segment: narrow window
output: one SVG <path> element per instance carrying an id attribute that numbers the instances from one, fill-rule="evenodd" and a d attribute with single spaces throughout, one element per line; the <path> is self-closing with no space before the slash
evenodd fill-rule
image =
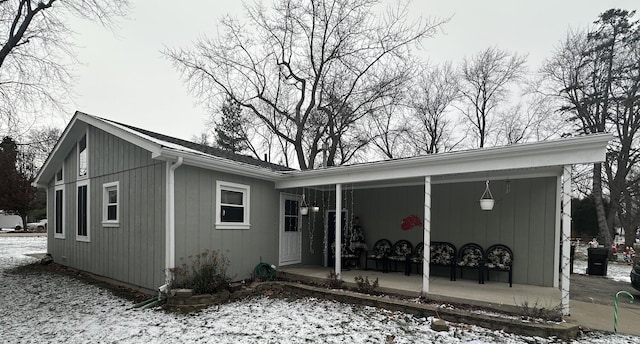
<path id="1" fill-rule="evenodd" d="M 65 239 L 64 226 L 64 186 L 59 186 L 55 188 L 54 211 L 54 238 Z"/>
<path id="2" fill-rule="evenodd" d="M 63 168 L 60 168 L 56 174 L 55 179 L 55 184 L 59 184 L 63 183 Z"/>
<path id="3" fill-rule="evenodd" d="M 112 182 L 103 184 L 103 225 L 107 227 L 114 227 L 118 226 L 119 222 L 119 182 Z"/>
<path id="4" fill-rule="evenodd" d="M 89 208 L 89 184 L 88 180 L 83 182 L 78 182 L 77 191 L 77 234 L 76 238 L 80 241 L 89 241 Z"/>
<path id="5" fill-rule="evenodd" d="M 88 174 L 88 164 L 87 141 L 87 136 L 85 133 L 78 143 L 78 177 L 86 177 Z"/>
<path id="6" fill-rule="evenodd" d="M 284 232 L 294 232 L 299 230 L 299 201 L 292 199 L 285 199 L 284 219 L 285 223 L 284 224 Z"/>
<path id="7" fill-rule="evenodd" d="M 250 187 L 247 185 L 218 181 L 216 193 L 216 229 L 249 229 L 250 225 L 249 221 L 250 217 L 249 209 L 250 191 Z"/>

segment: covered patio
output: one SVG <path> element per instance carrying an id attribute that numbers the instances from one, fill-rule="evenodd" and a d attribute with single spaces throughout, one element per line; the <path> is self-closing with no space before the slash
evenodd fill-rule
<path id="1" fill-rule="evenodd" d="M 476 300 L 493 304 L 519 306 L 523 301 L 551 307 L 561 304 L 564 316 L 569 314 L 569 286 L 570 212 L 572 192 L 571 177 L 572 165 L 603 162 L 610 135 L 602 134 L 551 141 L 431 155 L 427 156 L 313 170 L 285 172 L 285 177 L 275 183 L 277 188 L 288 194 L 303 194 L 310 203 L 319 205 L 319 213 L 304 215 L 300 227 L 302 252 L 299 260 L 280 265 L 279 269 L 286 273 L 325 278 L 330 268 L 341 280 L 350 281 L 366 272 L 357 270 L 343 271 L 341 258 L 331 261 L 331 246 L 341 247 L 344 226 L 349 226 L 354 215 L 362 219 L 367 246 L 371 248 L 378 239 L 389 239 L 392 243 L 405 238 L 413 244 L 424 243 L 423 262 L 429 262 L 431 241 L 451 241 L 458 249 L 465 243 L 476 243 L 485 248 L 496 243 L 512 247 L 514 253 L 513 274 L 513 288 L 505 280 L 504 273 L 480 286 L 477 279 L 461 279 L 451 282 L 448 276 L 438 277 L 432 275 L 428 263 L 423 264 L 422 274 L 406 276 L 402 273 L 383 274 L 378 271 L 367 271 L 368 279 L 379 277 L 381 288 L 389 288 L 414 295 L 423 295 Z M 496 206 L 492 211 L 480 210 L 479 201 L 487 182 L 491 184 Z M 420 224 L 409 229 L 401 228 L 400 224 L 406 216 L 420 218 Z M 342 213 L 343 221 L 334 221 L 336 215 Z"/>
<path id="2" fill-rule="evenodd" d="M 484 285 L 478 285 L 477 281 L 472 279 L 461 279 L 451 282 L 447 276 L 429 276 L 430 292 L 425 295 L 428 299 L 444 303 L 450 303 L 465 304 L 505 311 L 520 312 L 524 304 L 540 308 L 553 309 L 561 305 L 561 292 L 558 288 L 537 286 L 521 284 L 514 284 L 511 289 L 507 283 L 499 281 L 486 281 Z M 377 278 L 379 284 L 378 291 L 386 293 L 411 297 L 417 297 L 421 295 L 422 285 L 422 274 L 414 274 L 407 276 L 400 272 L 385 272 L 373 270 L 353 269 L 342 271 L 342 280 L 351 287 L 355 287 L 354 278 L 358 276 L 367 277 L 371 283 Z M 305 281 L 326 284 L 329 273 L 333 271 L 333 267 L 326 267 L 306 265 L 284 267 L 278 270 L 279 276 L 290 280 Z"/>

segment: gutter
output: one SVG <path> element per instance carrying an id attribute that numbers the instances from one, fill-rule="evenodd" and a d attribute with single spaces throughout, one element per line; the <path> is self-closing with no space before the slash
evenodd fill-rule
<path id="1" fill-rule="evenodd" d="M 178 157 L 176 162 L 174 163 L 167 162 L 166 202 L 165 217 L 165 226 L 166 230 L 165 241 L 165 284 L 159 288 L 160 290 L 165 289 L 171 282 L 173 278 L 173 273 L 169 270 L 175 267 L 175 170 L 183 164 L 183 157 Z"/>
<path id="2" fill-rule="evenodd" d="M 184 159 L 183 162 L 189 165 L 217 171 L 227 173 L 260 179 L 273 182 L 279 181 L 283 176 L 282 172 L 274 171 L 265 167 L 254 166 L 220 157 L 198 153 L 181 151 L 163 147 L 158 154 L 152 154 L 152 159 L 167 160 Z"/>

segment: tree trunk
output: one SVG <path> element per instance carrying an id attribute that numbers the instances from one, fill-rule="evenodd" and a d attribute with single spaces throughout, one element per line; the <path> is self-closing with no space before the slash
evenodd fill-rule
<path id="1" fill-rule="evenodd" d="M 600 238 L 605 247 L 610 247 L 612 242 L 611 233 L 607 222 L 607 218 L 606 213 L 604 208 L 604 204 L 602 192 L 602 163 L 595 163 L 593 170 L 593 193 L 595 204 Z"/>

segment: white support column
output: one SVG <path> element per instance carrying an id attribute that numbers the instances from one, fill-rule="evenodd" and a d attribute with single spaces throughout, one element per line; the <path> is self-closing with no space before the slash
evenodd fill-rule
<path id="1" fill-rule="evenodd" d="M 555 230 L 554 235 L 554 240 L 553 259 L 554 263 L 553 274 L 553 287 L 559 289 L 560 289 L 560 278 L 562 259 L 562 252 L 559 250 L 562 243 L 562 221 L 563 185 L 563 175 L 558 175 L 556 183 L 556 198 L 555 213 L 556 215 L 554 221 Z"/>
<path id="2" fill-rule="evenodd" d="M 342 206 L 342 184 L 336 184 L 336 195 L 335 224 L 335 273 L 337 279 L 341 279 L 341 259 L 342 237 L 342 220 L 341 212 Z"/>
<path id="3" fill-rule="evenodd" d="M 570 253 L 571 217 L 571 195 L 572 191 L 571 172 L 571 165 L 565 165 L 563 175 L 562 200 L 562 261 L 561 259 L 562 267 L 561 285 L 562 299 L 562 311 L 563 315 L 570 315 L 570 293 Z"/>
<path id="4" fill-rule="evenodd" d="M 422 288 L 422 293 L 429 293 L 429 281 L 430 271 L 429 267 L 430 255 L 430 247 L 431 215 L 431 177 L 426 175 L 424 185 L 424 221 L 423 241 L 424 245 L 423 254 L 423 265 Z"/>

